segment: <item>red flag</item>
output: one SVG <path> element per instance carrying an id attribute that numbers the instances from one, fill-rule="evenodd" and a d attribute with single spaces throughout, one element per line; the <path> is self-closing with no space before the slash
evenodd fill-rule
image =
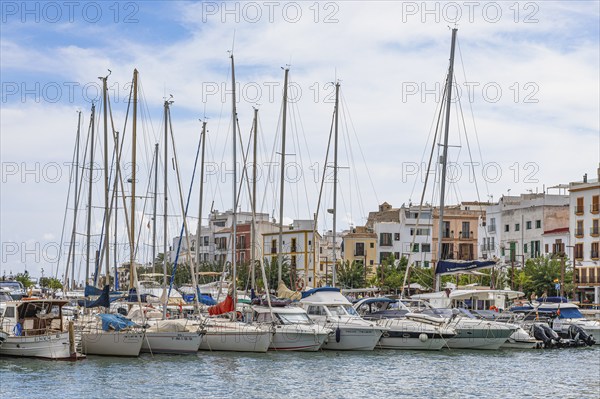
<path id="1" fill-rule="evenodd" d="M 219 315 L 224 313 L 231 312 L 234 310 L 234 306 L 233 299 L 230 295 L 227 295 L 226 299 L 216 305 L 212 306 L 208 308 L 209 315 Z"/>

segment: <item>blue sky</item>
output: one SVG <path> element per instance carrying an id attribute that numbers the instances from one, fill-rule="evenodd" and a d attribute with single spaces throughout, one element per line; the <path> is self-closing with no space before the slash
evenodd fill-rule
<path id="1" fill-rule="evenodd" d="M 261 163 L 270 162 L 278 145 L 283 73 L 281 67 L 291 63 L 290 78 L 302 95 L 289 111 L 289 160 L 299 165 L 305 179 L 287 183 L 286 219 L 309 218 L 315 210 L 318 186 L 313 179 L 324 161 L 332 109 L 332 81 L 341 79 L 345 114 L 340 156 L 344 169 L 340 178 L 339 213 L 342 227 L 363 224 L 367 213 L 384 200 L 397 206 L 417 198 L 421 184 L 410 171 L 421 163 L 447 67 L 453 11 L 460 10 L 458 39 L 460 47 L 455 73 L 473 156 L 479 162 L 478 139 L 485 169 L 477 169 L 478 178 L 499 168 L 502 177 L 488 179 L 481 199 L 525 192 L 581 179 L 583 173 L 594 174 L 600 159 L 599 2 L 370 2 L 350 1 L 328 2 L 77 2 L 70 19 L 68 2 L 31 2 L 23 10 L 23 2 L 2 2 L 0 71 L 2 84 L 1 135 L 2 178 L 0 231 L 3 248 L 0 274 L 27 269 L 38 276 L 42 267 L 56 274 L 58 259 L 43 252 L 60 241 L 68 186 L 67 167 L 60 167 L 60 178 L 52 179 L 52 167 L 72 161 L 77 109 L 84 113 L 83 131 L 87 134 L 91 95 L 109 68 L 113 116 L 118 130 L 122 130 L 128 89 L 134 67 L 139 69 L 146 115 L 139 146 L 141 168 L 148 171 L 154 141 L 162 145 L 162 106 L 165 96 L 174 95 L 172 114 L 184 192 L 189 186 L 200 126 L 198 119 L 208 116 L 210 161 L 222 172 L 230 163 L 229 51 L 235 38 L 236 74 L 239 86 L 238 114 L 244 142 L 249 138 L 253 106 L 259 103 L 261 126 Z M 462 166 L 461 178 L 450 187 L 450 202 L 478 199 L 464 163 L 470 161 L 457 106 L 453 108 L 450 158 Z M 231 209 L 227 174 L 210 177 L 204 209 Z M 259 184 L 264 212 L 278 214 L 277 185 L 264 180 Z M 169 237 L 178 234 L 181 219 L 174 207 Z M 320 218 L 320 230 L 331 229 L 331 220 Z M 170 193 L 176 198 L 175 176 L 171 176 Z M 331 201 L 331 187 L 326 184 L 325 202 Z M 100 187 L 95 188 L 96 205 L 102 199 Z M 473 88 L 472 102 L 467 101 L 467 87 Z M 248 203 L 248 195 L 242 194 L 242 206 Z M 192 203 L 198 203 L 196 184 Z M 139 215 L 142 224 L 147 215 Z"/>

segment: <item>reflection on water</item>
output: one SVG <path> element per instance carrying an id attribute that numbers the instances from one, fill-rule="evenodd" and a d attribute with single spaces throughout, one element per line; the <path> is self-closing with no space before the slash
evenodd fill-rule
<path id="1" fill-rule="evenodd" d="M 29 397 L 96 398 L 131 397 L 142 398 L 175 397 L 179 398 L 218 397 L 260 398 L 271 397 L 282 398 L 417 397 L 473 398 L 498 397 L 600 397 L 600 346 L 589 348 L 536 351 L 488 351 L 446 350 L 438 352 L 423 352 L 380 350 L 369 352 L 340 352 L 294 353 L 270 352 L 263 354 L 200 352 L 196 355 L 185 356 L 169 355 L 143 356 L 131 359 L 92 357 L 78 363 L 6 358 L 0 359 L 0 397 L 9 398 Z"/>

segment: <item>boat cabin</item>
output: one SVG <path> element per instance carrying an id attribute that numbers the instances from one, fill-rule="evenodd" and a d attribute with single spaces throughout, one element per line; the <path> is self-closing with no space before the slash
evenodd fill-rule
<path id="1" fill-rule="evenodd" d="M 43 335 L 49 332 L 63 331 L 62 307 L 69 302 L 65 300 L 24 300 L 7 302 L 2 318 L 2 330 L 11 332 L 17 336 L 28 336 Z"/>

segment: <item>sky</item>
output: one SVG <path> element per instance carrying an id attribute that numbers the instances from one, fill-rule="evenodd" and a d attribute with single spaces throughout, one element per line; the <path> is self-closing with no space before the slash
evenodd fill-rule
<path id="1" fill-rule="evenodd" d="M 465 201 L 497 201 L 502 195 L 544 191 L 553 186 L 595 176 L 600 160 L 600 5 L 599 1 L 455 2 L 328 1 L 262 2 L 125 1 L 121 2 L 29 2 L 5 1 L 1 4 L 0 67 L 1 83 L 0 126 L 1 185 L 0 200 L 1 275 L 27 271 L 34 276 L 63 275 L 73 227 L 74 156 L 78 115 L 81 111 L 81 158 L 88 135 L 92 102 L 97 106 L 91 233 L 96 242 L 102 229 L 103 187 L 103 115 L 99 77 L 107 76 L 114 129 L 125 135 L 122 164 L 125 178 L 131 177 L 131 115 L 126 114 L 134 67 L 139 71 L 140 110 L 138 114 L 136 227 L 141 237 L 136 257 L 141 261 L 148 257 L 153 190 L 152 163 L 155 142 L 164 151 L 163 102 L 169 98 L 173 137 L 180 174 L 179 185 L 173 166 L 172 141 L 169 137 L 167 235 L 170 240 L 180 232 L 182 209 L 189 196 L 188 223 L 193 234 L 198 216 L 199 170 L 190 189 L 202 122 L 208 122 L 203 219 L 210 210 L 232 210 L 231 53 L 235 61 L 237 109 L 242 144 L 238 143 L 237 163 L 242 165 L 250 137 L 254 108 L 259 109 L 257 209 L 278 219 L 284 68 L 289 68 L 289 100 L 287 114 L 284 220 L 311 219 L 316 212 L 334 110 L 335 82 L 340 82 L 338 166 L 337 230 L 364 224 L 367 214 L 385 201 L 395 206 L 419 202 L 449 62 L 452 26 L 458 28 L 449 139 L 449 180 L 446 203 Z M 327 209 L 333 207 L 333 167 L 326 168 L 318 230 L 333 229 Z M 80 277 L 83 263 L 86 212 L 79 211 L 76 223 L 76 271 Z M 242 181 L 239 209 L 249 210 L 248 182 Z M 424 197 L 434 205 L 440 198 L 432 184 Z M 125 241 L 122 213 L 120 217 L 117 242 Z M 79 203 L 80 210 L 87 208 L 87 183 Z M 126 261 L 128 250 L 121 244 L 118 257 Z M 79 174 L 89 173 L 89 167 L 79 167 Z M 327 162 L 334 162 L 332 148 Z"/>

